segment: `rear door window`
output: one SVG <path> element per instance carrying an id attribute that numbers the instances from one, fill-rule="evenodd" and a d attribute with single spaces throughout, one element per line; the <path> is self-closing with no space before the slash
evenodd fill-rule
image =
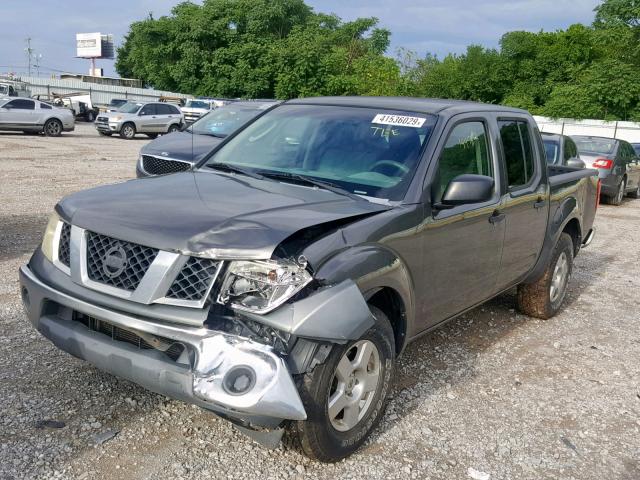
<path id="1" fill-rule="evenodd" d="M 525 120 L 499 120 L 500 134 L 504 153 L 506 170 L 509 188 L 513 190 L 527 186 L 532 181 L 535 171 L 535 167 L 530 130 L 528 124 Z"/>
<path id="2" fill-rule="evenodd" d="M 565 163 L 569 160 L 573 159 L 578 157 L 578 153 L 577 148 L 575 144 L 569 137 L 565 138 L 564 149 L 564 159 Z"/>

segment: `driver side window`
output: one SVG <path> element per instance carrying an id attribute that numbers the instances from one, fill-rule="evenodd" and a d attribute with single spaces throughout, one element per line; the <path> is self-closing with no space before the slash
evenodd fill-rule
<path id="1" fill-rule="evenodd" d="M 494 177 L 493 167 L 490 154 L 486 127 L 483 122 L 473 121 L 459 124 L 451 131 L 439 159 L 438 169 L 432 185 L 432 198 L 434 202 L 440 202 L 449 182 L 456 177 L 463 174 L 474 174 Z"/>
<path id="2" fill-rule="evenodd" d="M 156 106 L 153 104 L 146 104 L 140 111 L 140 116 L 144 116 L 157 114 L 156 113 Z"/>

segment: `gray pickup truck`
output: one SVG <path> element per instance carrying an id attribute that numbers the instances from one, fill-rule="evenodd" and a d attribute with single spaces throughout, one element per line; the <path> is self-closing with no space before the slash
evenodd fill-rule
<path id="1" fill-rule="evenodd" d="M 295 99 L 273 107 L 225 139 L 192 171 L 99 187 L 68 196 L 55 207 L 41 246 L 20 270 L 21 295 L 30 321 L 39 332 L 63 350 L 100 368 L 159 393 L 201 406 L 234 423 L 241 430 L 265 444 L 276 446 L 286 428 L 307 456 L 333 462 L 357 450 L 380 420 L 393 382 L 396 358 L 412 340 L 499 294 L 515 287 L 520 310 L 535 317 L 550 318 L 562 307 L 575 255 L 592 240 L 598 189 L 597 171 L 546 165 L 542 141 L 532 117 L 523 110 L 467 102 L 400 98 L 338 98 Z"/>

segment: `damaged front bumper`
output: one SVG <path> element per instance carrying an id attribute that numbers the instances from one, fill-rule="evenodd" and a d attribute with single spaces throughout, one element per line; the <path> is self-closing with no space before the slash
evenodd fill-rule
<path id="1" fill-rule="evenodd" d="M 30 321 L 36 329 L 61 349 L 94 365 L 98 368 L 134 382 L 152 391 L 174 398 L 198 405 L 244 426 L 276 427 L 283 420 L 305 420 L 306 412 L 285 361 L 268 346 L 245 338 L 209 329 L 147 320 L 89 303 L 58 290 L 42 282 L 27 265 L 20 268 L 20 280 L 23 302 Z M 179 344 L 181 354 L 173 359 L 162 353 L 162 349 L 168 349 Z M 119 341 L 115 332 L 129 339 L 137 337 L 138 347 L 130 342 Z M 108 325 L 112 336 L 105 335 L 104 325 Z M 89 327 L 100 324 L 99 329 Z"/>

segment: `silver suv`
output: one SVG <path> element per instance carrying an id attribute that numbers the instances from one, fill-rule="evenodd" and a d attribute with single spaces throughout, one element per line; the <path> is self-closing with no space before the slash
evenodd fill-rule
<path id="1" fill-rule="evenodd" d="M 57 137 L 64 131 L 73 131 L 75 126 L 74 116 L 70 110 L 63 108 L 58 108 L 51 105 L 34 99 L 17 97 L 8 97 L 4 98 L 0 97 L 0 130 L 9 130 L 22 131 L 25 133 L 38 133 L 42 132 L 48 136 Z"/>
<path id="2" fill-rule="evenodd" d="M 184 122 L 184 117 L 178 107 L 171 104 L 158 102 L 142 103 L 127 102 L 114 112 L 101 113 L 96 119 L 95 124 L 97 131 L 102 135 L 109 136 L 115 133 L 126 139 L 131 139 L 138 133 L 146 134 L 149 138 L 154 138 L 161 134 L 179 131 Z"/>

